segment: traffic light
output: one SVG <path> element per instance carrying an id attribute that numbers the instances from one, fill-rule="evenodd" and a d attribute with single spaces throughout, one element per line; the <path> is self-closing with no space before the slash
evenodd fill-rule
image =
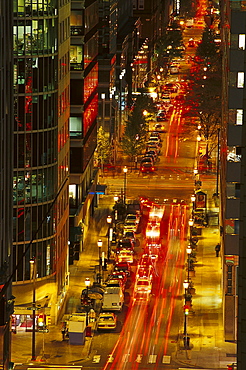
<path id="1" fill-rule="evenodd" d="M 189 306 L 188 305 L 184 305 L 184 311 L 185 315 L 188 315 L 189 313 Z"/>
<path id="2" fill-rule="evenodd" d="M 38 319 L 38 327 L 43 327 L 45 324 L 45 315 L 43 314 L 39 314 Z"/>

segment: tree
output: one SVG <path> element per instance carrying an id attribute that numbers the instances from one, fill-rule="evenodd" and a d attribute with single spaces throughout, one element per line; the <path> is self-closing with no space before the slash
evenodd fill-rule
<path id="1" fill-rule="evenodd" d="M 196 3 L 196 1 L 192 0 L 181 0 L 180 5 L 180 14 L 186 18 L 191 18 L 195 17 L 197 8 Z"/>
<path id="2" fill-rule="evenodd" d="M 98 161 L 101 166 L 101 167 L 103 171 L 103 165 L 109 161 L 111 154 L 111 146 L 109 142 L 109 138 L 107 137 L 105 132 L 102 126 L 100 126 L 98 130 L 97 137 L 97 147 L 96 154 Z"/>
<path id="3" fill-rule="evenodd" d="M 164 31 L 163 36 L 156 42 L 155 47 L 155 58 L 159 66 L 163 66 L 163 61 L 166 61 L 166 63 L 170 63 L 173 58 L 178 57 L 182 57 L 183 53 L 183 46 L 184 48 L 182 33 L 180 26 L 176 21 L 173 21 L 170 26 L 166 27 Z"/>
<path id="4" fill-rule="evenodd" d="M 204 64 L 208 65 L 213 69 L 218 67 L 218 62 L 221 63 L 219 56 L 219 52 L 220 50 L 219 45 L 217 45 L 215 41 L 216 37 L 214 30 L 209 28 L 210 27 L 206 27 L 203 33 L 201 42 L 198 46 L 196 51 L 196 55 L 202 62 Z"/>
<path id="5" fill-rule="evenodd" d="M 217 69 L 199 66 L 195 74 L 191 74 L 189 78 L 190 82 L 190 89 L 185 99 L 185 108 L 186 112 L 184 116 L 195 117 L 199 118 L 201 128 L 200 131 L 207 142 L 206 154 L 208 154 L 214 147 L 209 148 L 209 143 L 216 143 L 216 139 L 221 121 L 221 93 L 222 83 L 221 70 L 217 64 Z M 195 128 L 189 123 L 189 127 L 187 131 L 191 131 Z"/>
<path id="6" fill-rule="evenodd" d="M 145 110 L 151 113 L 156 111 L 155 105 L 154 105 L 152 100 L 146 95 L 140 95 L 136 100 L 131 113 L 130 113 L 128 121 L 126 123 L 124 134 L 121 143 L 122 148 L 125 154 L 129 156 L 131 161 L 133 161 L 135 157 L 141 154 L 143 150 L 146 143 L 147 136 L 148 130 L 148 126 L 146 123 L 146 119 L 144 115 Z"/>
<path id="7" fill-rule="evenodd" d="M 222 64 L 220 51 L 218 46 L 215 41 L 215 35 L 213 30 L 211 30 L 207 27 L 203 33 L 202 40 L 197 49 L 193 67 L 191 68 L 189 78 L 190 84 L 190 88 L 185 100 L 185 115 L 191 117 L 195 117 L 199 119 L 201 128 L 200 132 L 204 137 L 207 142 L 206 151 L 207 156 L 216 146 L 218 133 L 221 123 L 221 103 L 222 77 L 221 66 Z M 186 134 L 194 129 L 190 121 L 186 128 Z"/>

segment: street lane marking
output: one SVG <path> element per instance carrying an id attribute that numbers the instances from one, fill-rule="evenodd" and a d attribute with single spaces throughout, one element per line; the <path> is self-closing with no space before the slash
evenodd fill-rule
<path id="1" fill-rule="evenodd" d="M 163 364 L 170 364 L 171 360 L 171 356 L 164 355 L 162 361 Z"/>
<path id="2" fill-rule="evenodd" d="M 138 354 L 136 359 L 135 362 L 140 363 L 141 363 L 143 356 L 142 354 Z"/>
<path id="3" fill-rule="evenodd" d="M 148 363 L 156 363 L 157 355 L 149 355 L 149 358 Z"/>
<path id="4" fill-rule="evenodd" d="M 100 361 L 101 355 L 94 355 L 93 358 L 92 362 L 95 363 L 99 363 Z"/>
<path id="5" fill-rule="evenodd" d="M 112 363 L 114 361 L 114 357 L 110 354 L 109 356 L 108 354 L 108 363 Z"/>

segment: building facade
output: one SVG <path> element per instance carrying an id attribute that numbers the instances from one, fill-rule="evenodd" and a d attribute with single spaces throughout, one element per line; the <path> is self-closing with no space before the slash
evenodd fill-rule
<path id="1" fill-rule="evenodd" d="M 244 370 L 246 359 L 246 353 L 245 346 L 246 338 L 245 321 L 246 299 L 245 291 L 246 283 L 245 263 L 246 259 L 245 247 L 246 235 L 245 227 L 246 205 L 246 147 L 245 142 L 246 132 L 245 113 L 246 109 L 245 96 L 245 75 L 246 69 L 245 65 L 246 31 L 246 13 L 244 3 L 240 1 L 224 1 L 222 8 L 222 18 L 221 29 L 223 57 L 223 68 L 222 72 L 223 80 L 222 103 L 223 101 L 221 139 L 221 185 L 220 189 L 221 199 L 221 227 L 222 243 L 224 254 L 224 320 L 225 340 L 230 341 L 237 341 L 238 347 L 238 362 L 237 369 Z"/>
<path id="2" fill-rule="evenodd" d="M 25 303 L 30 302 L 30 295 L 20 296 L 20 286 L 32 281 L 30 260 L 34 260 L 36 265 L 36 273 L 37 287 L 49 284 L 52 321 L 56 321 L 64 300 L 68 284 L 68 232 L 69 208 L 68 195 L 69 185 L 68 181 L 69 169 L 69 104 L 70 98 L 69 87 L 70 83 L 69 68 L 70 32 L 69 28 L 70 0 L 45 0 L 41 1 L 15 0 L 14 5 L 13 47 L 14 53 L 14 173 L 13 181 L 14 220 L 13 231 L 13 264 L 18 266 L 13 280 L 15 293 L 17 302 Z M 37 288 L 37 299 L 42 298 L 41 294 Z"/>
<path id="3" fill-rule="evenodd" d="M 2 369 L 8 369 L 11 357 L 11 315 L 13 312 L 13 302 L 11 282 L 12 266 L 12 229 L 13 179 L 13 84 L 13 68 L 12 39 L 13 13 L 12 2 L 5 1 L 0 3 L 0 48 L 1 52 L 0 63 L 0 141 L 1 145 L 0 162 L 0 365 Z"/>
<path id="4" fill-rule="evenodd" d="M 71 36 L 70 61 L 71 77 L 71 93 L 70 136 L 70 170 L 71 168 L 69 191 L 70 215 L 70 235 L 69 258 L 70 264 L 79 259 L 79 255 L 83 250 L 83 242 L 89 226 L 90 218 L 97 203 L 96 187 L 98 179 L 97 176 L 97 171 L 94 166 L 94 153 L 97 143 L 98 88 L 98 20 L 98 0 L 71 1 L 71 18 L 70 22 Z"/>

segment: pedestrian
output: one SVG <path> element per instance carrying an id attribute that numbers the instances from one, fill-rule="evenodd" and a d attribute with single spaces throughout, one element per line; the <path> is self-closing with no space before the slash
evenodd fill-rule
<path id="1" fill-rule="evenodd" d="M 63 326 L 61 332 L 62 330 L 62 336 L 63 340 L 65 340 L 66 330 L 65 326 Z"/>
<path id="2" fill-rule="evenodd" d="M 216 253 L 216 257 L 219 257 L 220 248 L 220 244 L 218 243 L 215 248 Z"/>

